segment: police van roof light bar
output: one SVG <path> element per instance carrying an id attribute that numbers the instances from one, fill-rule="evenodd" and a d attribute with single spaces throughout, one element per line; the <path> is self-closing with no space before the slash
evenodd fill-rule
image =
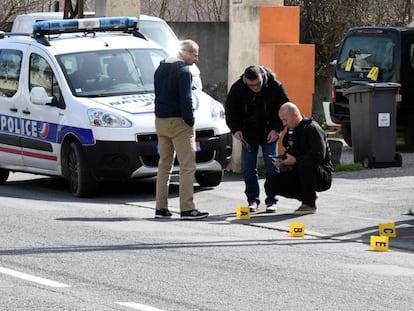
<path id="1" fill-rule="evenodd" d="M 109 17 L 107 18 L 97 18 L 56 20 L 44 21 L 37 22 L 33 24 L 33 33 L 36 35 L 47 35 L 67 33 L 82 32 L 105 31 L 120 31 L 137 30 L 138 20 L 136 17 Z"/>

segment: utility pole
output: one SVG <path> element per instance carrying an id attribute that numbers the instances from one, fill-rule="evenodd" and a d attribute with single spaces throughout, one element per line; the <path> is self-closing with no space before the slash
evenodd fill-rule
<path id="1" fill-rule="evenodd" d="M 76 3 L 74 8 L 71 0 L 65 0 L 64 9 L 64 19 L 83 18 L 84 16 L 84 0 L 76 0 Z"/>

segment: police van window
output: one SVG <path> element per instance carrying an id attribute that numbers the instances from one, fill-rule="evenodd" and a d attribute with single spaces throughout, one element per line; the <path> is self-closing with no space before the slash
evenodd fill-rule
<path id="1" fill-rule="evenodd" d="M 55 76 L 52 69 L 47 60 L 38 54 L 32 53 L 30 57 L 29 78 L 29 86 L 30 90 L 34 87 L 43 87 L 48 95 L 56 97 L 58 104 L 58 108 L 64 108 L 65 106 L 62 94 Z"/>
<path id="2" fill-rule="evenodd" d="M 31 90 L 34 87 L 44 87 L 49 97 L 50 96 L 54 96 L 58 97 L 60 94 L 59 87 L 56 78 L 53 73 L 52 69 L 47 61 L 41 56 L 33 53 L 30 58 L 29 86 Z"/>
<path id="3" fill-rule="evenodd" d="M 0 51 L 0 96 L 8 97 L 12 97 L 17 92 L 20 74 L 21 63 L 22 59 L 22 51 L 4 49 Z"/>

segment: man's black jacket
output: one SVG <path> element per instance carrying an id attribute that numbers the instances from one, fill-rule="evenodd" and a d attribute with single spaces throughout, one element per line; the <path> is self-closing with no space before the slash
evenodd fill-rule
<path id="1" fill-rule="evenodd" d="M 333 172 L 333 165 L 331 161 L 331 153 L 325 132 L 319 125 L 317 122 L 311 119 L 304 117 L 297 127 L 293 130 L 289 130 L 283 138 L 283 145 L 288 153 L 295 157 L 298 165 L 302 162 L 312 163 L 316 165 L 321 165 L 329 171 Z"/>
<path id="2" fill-rule="evenodd" d="M 225 105 L 226 115 L 226 122 L 232 133 L 242 131 L 245 140 L 250 144 L 266 142 L 268 133 L 272 130 L 279 132 L 283 130 L 283 125 L 278 115 L 279 108 L 283 104 L 290 101 L 286 91 L 281 83 L 277 81 L 271 72 L 267 69 L 263 67 L 266 71 L 261 91 L 255 94 L 243 81 L 242 76 L 233 84 L 228 94 Z"/>

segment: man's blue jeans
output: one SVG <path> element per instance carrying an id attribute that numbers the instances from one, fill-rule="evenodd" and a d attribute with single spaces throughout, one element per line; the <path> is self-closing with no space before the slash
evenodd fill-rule
<path id="1" fill-rule="evenodd" d="M 260 202 L 260 190 L 258 178 L 258 171 L 257 167 L 258 161 L 258 151 L 260 146 L 262 150 L 264 163 L 265 167 L 265 174 L 267 179 L 276 174 L 277 170 L 274 166 L 272 162 L 272 157 L 277 157 L 277 142 L 266 144 L 268 143 L 260 144 L 254 144 L 250 145 L 246 148 L 244 145 L 242 148 L 242 158 L 243 176 L 245 183 L 245 193 L 247 197 L 247 201 L 250 203 L 255 201 L 258 205 Z M 266 193 L 266 201 L 264 202 L 271 204 L 277 201 L 275 197 Z"/>

